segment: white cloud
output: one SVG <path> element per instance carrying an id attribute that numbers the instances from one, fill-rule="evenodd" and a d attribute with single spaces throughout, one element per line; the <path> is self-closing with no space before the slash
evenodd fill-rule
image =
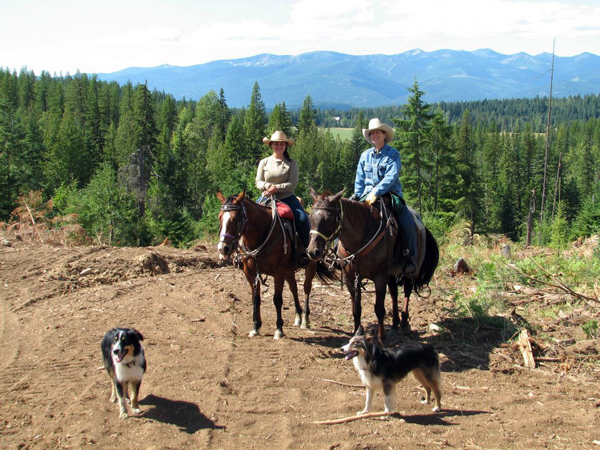
<path id="1" fill-rule="evenodd" d="M 173 27 L 150 27 L 146 28 L 137 28 L 121 34 L 108 35 L 99 37 L 94 41 L 100 45 L 152 45 L 157 43 L 170 42 L 176 42 L 180 40 L 182 35 L 181 31 L 177 28 Z"/>
<path id="2" fill-rule="evenodd" d="M 329 50 L 353 54 L 395 54 L 418 48 L 428 51 L 440 49 L 471 50 L 486 48 L 509 54 L 520 52 L 535 54 L 551 51 L 554 37 L 558 56 L 567 56 L 587 52 L 600 54 L 600 9 L 595 0 L 422 0 L 265 0 L 252 3 L 245 0 L 230 0 L 221 3 L 205 0 L 130 0 L 123 2 L 108 0 L 101 4 L 91 0 L 79 0 L 73 4 L 67 0 L 16 0 L 0 3 L 0 66 L 18 69 L 24 65 L 34 70 L 108 72 L 131 66 L 153 66 L 165 63 L 176 65 L 192 65 L 219 59 L 242 58 L 260 53 L 295 54 L 318 50 Z"/>

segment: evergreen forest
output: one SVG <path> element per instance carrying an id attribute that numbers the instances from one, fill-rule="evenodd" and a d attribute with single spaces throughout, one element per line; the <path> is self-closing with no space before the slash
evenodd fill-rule
<path id="1" fill-rule="evenodd" d="M 254 184 L 257 162 L 271 152 L 261 140 L 279 128 L 296 141 L 289 154 L 299 162 L 300 180 L 296 193 L 307 201 L 309 190 L 352 193 L 355 169 L 360 153 L 368 147 L 361 132 L 373 116 L 395 127 L 394 146 L 401 152 L 403 165 L 401 177 L 407 202 L 421 213 L 434 236 L 461 222 L 474 234 L 502 234 L 517 242 L 532 238 L 535 245 L 558 245 L 600 232 L 600 95 L 552 99 L 544 98 L 429 104 L 417 81 L 407 88 L 410 94 L 406 105 L 338 111 L 318 109 L 309 95 L 300 110 L 289 110 L 284 102 L 267 111 L 257 82 L 248 94 L 248 105 L 241 109 L 228 108 L 225 91 L 210 91 L 198 100 L 177 100 L 167 93 L 148 90 L 148 86 L 99 81 L 95 75 L 81 74 L 58 76 L 21 69 L 20 73 L 0 69 L 0 221 L 8 222 L 33 193 L 52 205 L 47 214 L 52 217 L 73 216 L 95 242 L 111 245 L 154 245 L 168 238 L 173 245 L 186 246 L 200 238 L 210 239 L 218 230 L 219 202 L 214 194 L 219 190 L 228 196 L 245 189 L 254 199 L 259 196 Z M 328 128 L 341 126 L 353 129 L 352 139 L 340 140 Z"/>

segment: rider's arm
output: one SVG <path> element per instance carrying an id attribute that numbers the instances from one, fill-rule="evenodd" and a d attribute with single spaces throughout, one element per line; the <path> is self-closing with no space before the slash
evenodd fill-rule
<path id="1" fill-rule="evenodd" d="M 258 190 L 263 191 L 267 190 L 271 185 L 271 183 L 267 182 L 265 179 L 265 174 L 264 168 L 267 162 L 267 159 L 262 159 L 259 163 L 256 176 L 255 184 Z"/>
<path id="2" fill-rule="evenodd" d="M 365 179 L 366 175 L 364 170 L 364 166 L 366 162 L 365 152 L 364 151 L 359 160 L 357 167 L 355 178 L 354 188 L 354 192 L 359 199 L 363 196 L 365 189 Z"/>

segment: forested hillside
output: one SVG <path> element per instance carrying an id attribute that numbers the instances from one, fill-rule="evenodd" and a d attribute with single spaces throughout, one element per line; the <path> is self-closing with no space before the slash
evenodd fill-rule
<path id="1" fill-rule="evenodd" d="M 254 181 L 257 160 L 269 153 L 261 138 L 280 128 L 297 140 L 290 153 L 299 163 L 301 178 L 297 194 L 306 198 L 309 189 L 352 192 L 354 172 L 360 152 L 368 147 L 360 131 L 373 116 L 395 125 L 395 145 L 403 156 L 402 180 L 409 204 L 420 210 L 431 228 L 441 230 L 458 220 L 467 221 L 473 233 L 502 233 L 516 240 L 524 238 L 530 211 L 538 243 L 557 243 L 599 231 L 600 98 L 596 95 L 558 99 L 553 102 L 551 131 L 546 141 L 548 102 L 546 98 L 430 104 L 417 82 L 410 87 L 408 104 L 393 107 L 345 110 L 317 110 L 309 95 L 300 111 L 290 111 L 283 102 L 267 113 L 257 82 L 248 94 L 248 107 L 241 109 L 228 108 L 225 92 L 209 92 L 197 101 L 176 101 L 171 95 L 149 90 L 147 86 L 104 82 L 86 74 L 58 77 L 25 71 L 18 73 L 0 70 L 0 220 L 9 221 L 15 208 L 41 197 L 48 217 L 74 216 L 95 241 L 119 245 L 146 245 L 168 239 L 179 246 L 216 231 L 219 203 L 214 194 L 218 189 L 228 195 L 246 188 L 255 197 Z M 340 141 L 326 128 L 333 126 L 354 127 L 352 140 Z"/>

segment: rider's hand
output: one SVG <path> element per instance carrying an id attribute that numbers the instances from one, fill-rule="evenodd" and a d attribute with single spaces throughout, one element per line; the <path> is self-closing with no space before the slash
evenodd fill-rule
<path id="1" fill-rule="evenodd" d="M 377 199 L 377 195 L 372 192 L 370 193 L 369 193 L 365 200 L 365 201 L 368 205 L 372 205 Z"/>
<path id="2" fill-rule="evenodd" d="M 272 196 L 272 195 L 277 193 L 278 190 L 275 185 L 271 185 L 267 190 L 263 191 L 263 194 L 268 196 Z"/>

